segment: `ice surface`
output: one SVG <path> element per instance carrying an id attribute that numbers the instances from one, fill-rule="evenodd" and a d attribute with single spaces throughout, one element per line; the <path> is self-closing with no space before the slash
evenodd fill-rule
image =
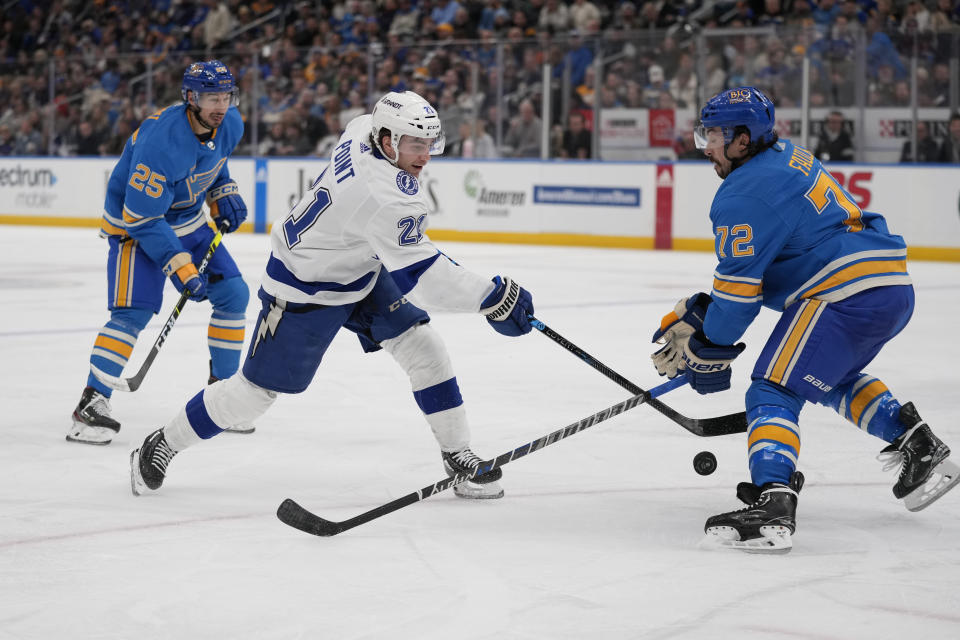
<path id="1" fill-rule="evenodd" d="M 328 540 L 309 536 L 279 523 L 274 510 L 288 496 L 327 518 L 344 519 L 444 478 L 437 447 L 411 396 L 404 374 L 384 352 L 364 356 L 353 334 L 340 333 L 307 393 L 280 398 L 251 436 L 224 434 L 178 455 L 160 493 L 135 499 L 129 490 L 127 454 L 203 386 L 207 376 L 206 324 L 209 305 L 188 305 L 139 391 L 114 394 L 113 407 L 124 428 L 109 447 L 79 446 L 63 439 L 84 383 L 90 346 L 105 318 L 105 244 L 92 229 L 0 227 L 0 350 L 3 366 L 0 375 L 0 638 L 112 639 L 195 638 L 423 639 L 840 638 L 960 637 L 960 490 L 921 513 L 909 514 L 890 492 L 894 480 L 874 458 L 883 443 L 852 428 L 828 409 L 808 406 L 803 415 L 801 468 L 806 475 L 792 554 L 770 557 L 697 549 L 706 517 L 737 506 L 734 485 L 747 477 L 744 435 L 699 439 L 643 406 L 504 467 L 505 500 L 470 503 L 446 492 Z M 660 383 L 649 361 L 651 332 L 679 297 L 710 287 L 714 259 L 709 254 L 447 243 L 441 248 L 466 266 L 484 274 L 507 273 L 533 292 L 539 319 L 645 389 Z M 617 402 L 630 395 L 540 334 L 511 340 L 494 333 L 480 316 L 436 314 L 433 321 L 449 345 L 472 424 L 474 450 L 490 458 Z M 910 263 L 919 296 L 914 320 L 869 368 L 903 401 L 912 400 L 941 437 L 960 449 L 957 415 L 960 296 L 960 264 Z M 734 365 L 734 390 L 702 398 L 685 387 L 662 398 L 688 416 L 705 416 L 740 411 L 751 365 L 777 315 L 765 310 L 745 337 L 749 348 Z M 255 289 L 269 250 L 267 237 L 240 234 L 224 241 Z M 142 334 L 127 375 L 138 369 L 176 298 L 169 287 L 163 311 Z M 720 466 L 713 476 L 696 476 L 691 459 L 701 449 L 715 452 Z"/>

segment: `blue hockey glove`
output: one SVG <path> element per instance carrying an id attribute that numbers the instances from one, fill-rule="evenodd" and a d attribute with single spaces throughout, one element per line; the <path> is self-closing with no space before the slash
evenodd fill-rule
<path id="1" fill-rule="evenodd" d="M 713 301 L 708 294 L 700 292 L 692 296 L 679 300 L 673 311 L 663 317 L 660 327 L 653 336 L 652 342 L 665 345 L 650 356 L 660 376 L 666 376 L 671 379 L 675 378 L 682 369 L 682 345 L 688 337 L 701 330 L 708 305 Z"/>
<path id="2" fill-rule="evenodd" d="M 206 299 L 206 286 L 207 278 L 206 274 L 199 274 L 197 267 L 193 264 L 189 253 L 183 252 L 174 256 L 163 269 L 179 292 L 188 291 L 189 298 L 200 301 Z"/>
<path id="3" fill-rule="evenodd" d="M 530 332 L 532 328 L 527 316 L 535 313 L 531 294 L 508 277 L 494 276 L 493 281 L 496 287 L 481 303 L 480 313 L 484 314 L 492 327 L 499 333 L 513 337 L 523 335 Z"/>
<path id="4" fill-rule="evenodd" d="M 683 363 L 681 368 L 685 370 L 691 387 L 701 394 L 707 394 L 726 390 L 730 388 L 731 372 L 730 364 L 745 348 L 745 343 L 740 343 L 733 345 L 719 345 L 711 342 L 701 330 L 685 338 L 681 354 Z"/>
<path id="5" fill-rule="evenodd" d="M 207 194 L 207 202 L 210 209 L 210 213 L 216 224 L 220 224 L 220 219 L 226 221 L 228 225 L 224 232 L 231 232 L 237 230 L 247 217 L 247 207 L 238 192 L 238 187 L 235 182 L 230 181 L 210 189 Z"/>

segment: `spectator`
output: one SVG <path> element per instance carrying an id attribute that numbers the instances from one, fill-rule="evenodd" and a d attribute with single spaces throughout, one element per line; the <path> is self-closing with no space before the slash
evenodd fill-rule
<path id="1" fill-rule="evenodd" d="M 951 115 L 948 126 L 948 134 L 941 144 L 939 156 L 939 162 L 944 163 L 960 164 L 960 111 Z"/>
<path id="2" fill-rule="evenodd" d="M 479 117 L 475 122 L 472 157 L 480 159 L 492 159 L 498 157 L 495 143 L 490 134 L 485 131 L 485 120 Z"/>
<path id="3" fill-rule="evenodd" d="M 233 27 L 234 21 L 230 8 L 226 2 L 219 0 L 207 0 L 206 3 L 209 10 L 203 24 L 203 39 L 208 51 L 216 48 L 222 43 Z"/>
<path id="4" fill-rule="evenodd" d="M 547 0 L 539 14 L 538 25 L 541 30 L 546 31 L 552 34 L 567 32 L 570 28 L 570 15 L 567 5 L 557 0 Z"/>
<path id="5" fill-rule="evenodd" d="M 569 9 L 569 16 L 573 29 L 582 34 L 596 31 L 601 21 L 601 15 L 599 10 L 595 4 L 589 0 L 574 0 Z"/>
<path id="6" fill-rule="evenodd" d="M 587 159 L 591 158 L 592 152 L 592 144 L 591 133 L 586 129 L 583 114 L 577 111 L 571 111 L 568 117 L 568 127 L 563 133 L 562 145 L 560 151 L 560 157 L 567 159 Z"/>
<path id="7" fill-rule="evenodd" d="M 524 99 L 519 106 L 519 114 L 513 121 L 504 139 L 504 151 L 505 155 L 516 157 L 539 157 L 541 151 L 542 123 L 540 118 L 535 114 L 534 105 L 530 99 Z"/>
<path id="8" fill-rule="evenodd" d="M 95 130 L 93 126 L 89 120 L 83 118 L 78 125 L 75 141 L 75 154 L 78 156 L 97 156 L 101 155 L 101 147 L 105 142 L 105 137 L 101 131 Z"/>
<path id="9" fill-rule="evenodd" d="M 854 151 L 851 137 L 844 128 L 845 120 L 843 114 L 838 111 L 832 111 L 827 117 L 814 152 L 815 157 L 823 162 L 854 161 Z"/>
<path id="10" fill-rule="evenodd" d="M 930 135 L 929 127 L 927 123 L 921 120 L 916 122 L 917 154 L 916 160 L 914 160 L 912 149 L 911 139 L 907 139 L 903 144 L 900 162 L 910 162 L 931 163 L 938 162 L 939 150 L 937 143 Z"/>
<path id="11" fill-rule="evenodd" d="M 32 156 L 45 155 L 46 150 L 44 146 L 43 136 L 39 130 L 35 126 L 36 119 L 36 114 L 31 115 L 22 119 L 19 124 L 19 131 L 14 143 L 12 155 L 23 156 Z"/>
<path id="12" fill-rule="evenodd" d="M 0 124 L 0 156 L 6 156 L 13 155 L 13 151 L 15 143 L 12 133 L 9 126 L 5 124 Z"/>

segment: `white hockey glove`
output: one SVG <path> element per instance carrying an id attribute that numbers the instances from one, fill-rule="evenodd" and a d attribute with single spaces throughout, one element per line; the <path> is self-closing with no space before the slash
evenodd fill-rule
<path id="1" fill-rule="evenodd" d="M 702 329 L 707 307 L 713 301 L 708 294 L 700 292 L 694 295 L 680 300 L 675 306 L 674 310 L 663 317 L 660 327 L 653 336 L 652 342 L 665 345 L 650 356 L 659 375 L 674 379 L 685 367 L 682 354 L 688 340 L 696 332 Z"/>

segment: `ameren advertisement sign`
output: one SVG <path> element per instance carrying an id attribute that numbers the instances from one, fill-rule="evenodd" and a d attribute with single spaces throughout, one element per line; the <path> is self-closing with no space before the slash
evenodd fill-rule
<path id="1" fill-rule="evenodd" d="M 708 249 L 713 241 L 707 212 L 720 182 L 709 163 L 683 162 L 664 165 L 673 168 L 670 183 L 656 183 L 658 165 L 652 163 L 610 162 L 466 161 L 435 159 L 427 166 L 420 181 L 430 212 L 430 229 L 487 234 L 522 234 L 508 239 L 561 244 L 591 244 L 589 238 L 632 239 L 621 246 L 653 246 L 652 238 L 665 227 L 679 248 L 683 239 L 696 240 L 687 247 Z M 904 236 L 911 248 L 960 249 L 960 166 L 868 165 L 838 164 L 828 167 L 861 208 L 883 214 L 894 232 Z M 0 158 L 0 223 L 96 226 L 102 213 L 107 180 L 117 159 Z M 266 159 L 233 158 L 228 166 L 250 211 L 248 221 L 261 230 L 289 214 L 291 207 L 309 190 L 327 162 L 316 158 Z M 613 241 L 593 243 L 602 246 L 619 246 Z"/>

